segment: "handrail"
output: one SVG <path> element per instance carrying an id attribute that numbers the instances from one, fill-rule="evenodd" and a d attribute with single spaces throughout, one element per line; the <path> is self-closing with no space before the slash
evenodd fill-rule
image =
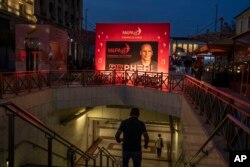
<path id="1" fill-rule="evenodd" d="M 96 161 L 99 156 L 101 159 L 100 166 L 102 166 L 102 157 L 105 156 L 108 158 L 106 159 L 111 159 L 113 163 L 117 165 L 117 166 L 121 166 L 121 161 L 118 160 L 111 154 L 110 153 L 106 148 L 97 146 L 96 148 L 98 149 L 98 152 L 93 155 L 93 157 Z M 104 154 L 106 155 L 103 155 Z M 107 162 L 108 164 L 108 161 Z"/>
<path id="2" fill-rule="evenodd" d="M 21 118 L 25 121 L 29 123 L 40 130 L 54 139 L 62 144 L 67 147 L 72 148 L 79 154 L 82 156 L 83 156 L 88 159 L 91 159 L 90 155 L 89 155 L 83 151 L 73 144 L 68 141 L 58 134 L 49 128 L 40 120 L 24 110 L 20 107 L 9 101 L 4 101 L 6 102 L 1 102 L 0 105 L 9 111 L 13 113 Z M 18 111 L 14 111 L 11 107 L 12 107 Z M 9 105 L 11 106 L 10 108 Z"/>
<path id="3" fill-rule="evenodd" d="M 207 91 L 211 90 L 217 93 L 218 94 L 222 95 L 222 96 L 227 98 L 233 100 L 234 104 L 236 101 L 237 103 L 247 107 L 248 108 L 250 108 L 250 103 L 247 102 L 237 98 L 227 93 L 226 93 L 215 87 L 210 85 L 210 84 L 204 82 L 196 79 L 190 76 L 186 75 L 184 76 L 190 80 L 188 81 L 191 81 L 199 87 L 200 87 Z"/>
<path id="4" fill-rule="evenodd" d="M 22 92 L 30 93 L 32 89 L 38 89 L 64 86 L 69 87 L 74 86 L 74 87 L 78 86 L 101 85 L 105 86 L 108 85 L 117 85 L 136 86 L 140 86 L 152 88 L 163 91 L 178 91 L 182 90 L 184 75 L 180 74 L 173 74 L 158 72 L 132 71 L 123 71 L 101 70 L 91 70 L 57 71 L 48 71 L 45 70 L 41 71 L 26 71 L 10 72 L 0 73 L 0 99 L 4 98 L 4 95 L 8 94 L 17 95 Z"/>
<path id="5" fill-rule="evenodd" d="M 200 148 L 189 161 L 190 166 L 195 164 L 195 162 L 193 162 L 203 150 L 205 147 L 218 132 L 222 127 L 227 120 L 229 120 L 233 122 L 234 123 L 248 134 L 250 134 L 250 128 L 231 115 L 229 114 L 226 115 L 226 116 L 220 123 L 213 132 L 210 136 L 204 143 Z"/>
<path id="6" fill-rule="evenodd" d="M 178 158 L 176 162 L 175 163 L 174 167 L 180 167 L 180 166 L 183 162 L 184 164 L 187 162 L 184 162 L 184 154 L 182 151 Z"/>
<path id="7" fill-rule="evenodd" d="M 44 151 L 48 151 L 48 149 L 46 149 L 46 148 L 35 143 L 31 141 L 27 140 L 24 140 L 15 145 L 15 149 L 17 149 L 21 144 L 26 143 L 38 148 Z M 68 159 L 66 158 L 68 157 L 66 157 L 54 152 L 52 152 L 52 154 L 64 160 Z"/>
<path id="8" fill-rule="evenodd" d="M 0 107 L 2 107 L 6 109 L 7 111 L 11 113 L 15 116 L 17 116 L 32 126 L 36 128 L 47 135 L 48 137 L 49 138 L 55 140 L 63 145 L 67 148 L 73 150 L 74 152 L 75 153 L 81 157 L 83 157 L 86 162 L 90 160 L 94 160 L 91 156 L 86 153 L 76 146 L 68 141 L 58 134 L 49 128 L 40 120 L 26 111 L 20 107 L 9 101 L 5 101 L 1 100 L 0 103 Z M 13 160 L 10 160 L 11 166 L 13 166 L 14 162 L 14 158 Z M 52 152 L 51 148 L 48 148 L 48 152 L 49 154 L 49 151 L 52 156 Z M 13 151 L 14 149 L 14 145 L 10 148 L 13 149 L 13 150 L 9 150 L 8 149 L 9 153 Z"/>
<path id="9" fill-rule="evenodd" d="M 103 156 L 102 154 L 103 154 L 109 159 L 111 159 L 113 164 L 116 164 L 116 166 L 120 166 L 120 162 L 113 156 L 103 147 L 96 147 L 100 150 L 99 151 L 96 156 L 89 155 L 89 154 L 83 151 L 73 144 L 68 141 L 58 134 L 49 128 L 39 119 L 23 109 L 12 102 L 7 100 L 0 100 L 0 107 L 4 108 L 9 112 L 13 113 L 14 115 L 19 117 L 23 120 L 39 130 L 44 133 L 51 138 L 57 141 L 66 147 L 72 150 L 79 155 L 86 161 L 92 160 L 94 162 L 94 166 L 95 166 L 96 160 L 98 156 L 98 155 Z M 43 148 L 43 147 L 29 141 L 26 141 L 26 142 L 36 146 L 44 150 L 50 151 L 47 149 Z M 65 159 L 66 158 L 58 154 L 52 152 L 52 154 L 60 157 L 61 158 Z M 12 148 L 14 149 L 18 146 L 16 144 L 16 146 Z"/>
<path id="10" fill-rule="evenodd" d="M 112 155 L 110 153 L 106 148 L 102 147 L 100 148 L 101 147 L 96 147 L 100 150 L 114 162 L 115 164 L 119 165 L 122 163 L 120 161 L 116 160 L 116 158 Z"/>

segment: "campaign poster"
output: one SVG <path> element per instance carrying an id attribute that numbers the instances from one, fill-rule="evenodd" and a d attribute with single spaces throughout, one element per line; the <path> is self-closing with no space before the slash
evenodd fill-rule
<path id="1" fill-rule="evenodd" d="M 113 70 L 126 71 L 124 70 L 133 71 L 140 71 L 157 72 L 158 70 L 157 66 L 158 58 L 158 42 L 142 42 L 120 41 L 118 42 L 114 41 L 107 41 L 106 44 L 106 65 L 105 69 L 108 70 Z M 149 57 L 150 64 L 148 65 L 142 65 L 141 60 L 142 62 L 143 56 L 145 56 Z M 146 49 L 144 54 L 142 48 L 146 48 L 143 46 L 149 46 L 147 51 Z"/>
<path id="2" fill-rule="evenodd" d="M 169 23 L 128 23 L 124 24 L 110 23 L 98 23 L 96 26 L 96 39 L 95 62 L 95 70 L 113 70 L 126 71 L 124 70 L 133 71 L 160 72 L 168 73 L 169 69 L 169 49 L 170 27 Z"/>

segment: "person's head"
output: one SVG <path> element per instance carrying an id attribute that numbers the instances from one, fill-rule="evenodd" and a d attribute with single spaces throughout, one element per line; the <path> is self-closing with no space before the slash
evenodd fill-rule
<path id="1" fill-rule="evenodd" d="M 139 117 L 140 113 L 138 108 L 132 108 L 130 112 L 130 116 L 133 117 Z"/>
<path id="2" fill-rule="evenodd" d="M 158 134 L 158 137 L 161 137 L 161 134 Z"/>
<path id="3" fill-rule="evenodd" d="M 140 53 L 141 57 L 141 61 L 144 62 L 150 62 L 153 55 L 153 53 L 152 46 L 148 43 L 146 43 L 142 45 L 141 48 Z"/>

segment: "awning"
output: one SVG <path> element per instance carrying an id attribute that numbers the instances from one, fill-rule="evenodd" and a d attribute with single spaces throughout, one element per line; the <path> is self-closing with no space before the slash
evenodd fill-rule
<path id="1" fill-rule="evenodd" d="M 233 41 L 234 39 L 237 43 L 237 41 L 240 42 L 248 44 L 250 44 L 250 30 L 247 31 L 238 35 L 234 37 L 233 36 Z"/>
<path id="2" fill-rule="evenodd" d="M 233 40 L 230 38 L 226 39 L 224 39 L 208 44 L 207 44 L 203 46 L 198 48 L 195 52 L 195 54 L 206 53 L 211 53 L 216 56 L 226 56 L 232 52 Z"/>

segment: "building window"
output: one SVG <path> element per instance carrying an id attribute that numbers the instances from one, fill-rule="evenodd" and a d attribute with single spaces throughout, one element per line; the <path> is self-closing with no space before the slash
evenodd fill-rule
<path id="1" fill-rule="evenodd" d="M 250 17 L 248 17 L 248 29 L 250 29 Z"/>
<path id="2" fill-rule="evenodd" d="M 71 15 L 71 24 L 72 28 L 75 28 L 75 20 L 74 15 Z"/>
<path id="3" fill-rule="evenodd" d="M 80 0 L 77 0 L 77 8 L 80 9 Z"/>
<path id="4" fill-rule="evenodd" d="M 46 15 L 45 5 L 43 0 L 40 0 L 40 5 L 39 3 L 40 7 L 40 11 L 41 15 L 46 16 L 47 14 Z"/>
<path id="5" fill-rule="evenodd" d="M 61 23 L 63 22 L 62 11 L 60 7 L 58 7 L 58 22 Z"/>
<path id="6" fill-rule="evenodd" d="M 240 32 L 243 32 L 243 21 L 240 21 Z"/>
<path id="7" fill-rule="evenodd" d="M 50 2 L 49 5 L 49 9 L 50 15 L 52 19 L 55 19 L 55 8 L 54 3 Z"/>
<path id="8" fill-rule="evenodd" d="M 24 17 L 25 15 L 25 5 L 21 3 L 19 3 L 19 10 L 20 16 Z"/>
<path id="9" fill-rule="evenodd" d="M 68 13 L 69 12 L 65 11 L 65 16 L 64 14 L 65 19 L 64 17 L 65 25 L 68 26 L 69 26 L 68 17 Z"/>

